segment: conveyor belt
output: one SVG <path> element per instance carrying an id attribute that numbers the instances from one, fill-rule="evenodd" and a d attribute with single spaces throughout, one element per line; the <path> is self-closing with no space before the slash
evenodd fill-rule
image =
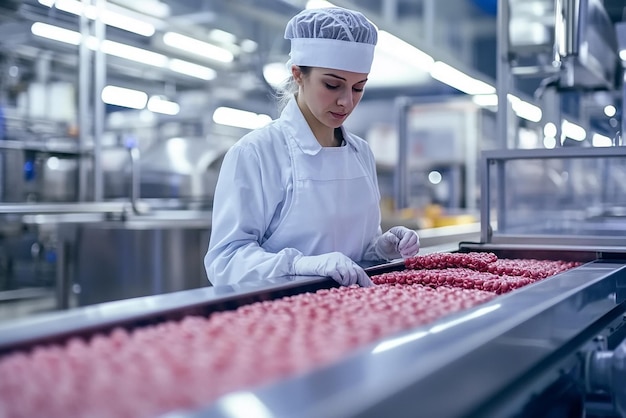
<path id="1" fill-rule="evenodd" d="M 360 348 L 339 362 L 306 374 L 254 389 L 228 394 L 200 411 L 179 411 L 171 415 L 181 417 L 240 417 L 246 408 L 257 408 L 258 416 L 279 417 L 329 417 L 500 416 L 513 403 L 520 408 L 518 393 L 524 382 L 531 384 L 535 375 L 553 369 L 558 376 L 558 365 L 574 354 L 578 348 L 604 328 L 622 319 L 626 271 L 623 261 L 594 259 L 598 255 L 591 252 L 548 252 L 542 254 L 586 261 L 593 260 L 577 268 L 496 298 L 480 306 L 442 318 L 428 325 L 397 334 Z M 255 302 L 336 286 L 331 280 L 317 277 L 301 278 L 286 277 L 264 286 L 239 286 L 201 289 L 103 304 L 24 320 L 0 327 L 0 355 L 31 348 L 38 344 L 61 343 L 71 337 L 86 337 L 118 327 L 134 328 L 191 315 L 205 315 Z M 370 275 L 402 268 L 400 263 L 370 268 Z M 523 253 L 515 250 L 502 251 L 510 258 Z M 254 416 L 255 410 L 248 409 L 248 416 Z"/>

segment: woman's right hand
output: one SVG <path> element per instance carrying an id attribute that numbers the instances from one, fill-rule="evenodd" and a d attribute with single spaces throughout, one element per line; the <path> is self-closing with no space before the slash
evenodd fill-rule
<path id="1" fill-rule="evenodd" d="M 340 284 L 345 286 L 357 284 L 363 287 L 369 287 L 374 285 L 369 277 L 361 267 L 344 254 L 337 252 L 324 254 L 315 256 L 303 256 L 295 260 L 294 265 L 294 273 L 297 275 L 311 275 L 331 277 Z"/>

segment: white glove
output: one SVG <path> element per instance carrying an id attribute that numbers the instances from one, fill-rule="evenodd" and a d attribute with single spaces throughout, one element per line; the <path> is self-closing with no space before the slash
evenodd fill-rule
<path id="1" fill-rule="evenodd" d="M 365 287 L 373 286 L 374 284 L 362 268 L 345 255 L 338 252 L 331 253 L 314 256 L 303 256 L 295 260 L 293 267 L 295 275 L 313 275 L 330 277 L 342 285 L 346 286 L 356 284 Z"/>
<path id="2" fill-rule="evenodd" d="M 380 236 L 376 243 L 376 251 L 378 255 L 387 260 L 392 260 L 398 258 L 408 258 L 413 256 L 418 253 L 420 246 L 419 237 L 415 231 L 402 226 L 395 226 Z"/>

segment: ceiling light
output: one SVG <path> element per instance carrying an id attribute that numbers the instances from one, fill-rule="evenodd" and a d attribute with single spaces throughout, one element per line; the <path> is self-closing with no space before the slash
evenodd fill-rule
<path id="1" fill-rule="evenodd" d="M 616 110 L 615 106 L 611 105 L 607 105 L 604 109 L 604 112 L 607 117 L 611 117 L 615 116 L 616 112 Z"/>
<path id="2" fill-rule="evenodd" d="M 543 142 L 544 147 L 547 149 L 554 149 L 556 146 L 556 138 L 554 137 L 544 137 Z"/>
<path id="3" fill-rule="evenodd" d="M 432 66 L 430 73 L 432 77 L 450 86 L 468 94 L 492 94 L 496 92 L 496 89 L 491 85 L 469 76 L 453 67 L 440 61 L 436 61 Z"/>
<path id="4" fill-rule="evenodd" d="M 549 122 L 544 125 L 543 132 L 546 137 L 556 137 L 557 132 L 557 128 L 555 124 L 551 122 Z"/>
<path id="5" fill-rule="evenodd" d="M 335 7 L 335 5 L 327 1 L 323 0 L 308 0 L 305 7 L 307 9 L 308 9 L 331 7 Z"/>
<path id="6" fill-rule="evenodd" d="M 272 120 L 270 116 L 265 114 L 258 114 L 248 111 L 226 107 L 218 107 L 214 112 L 212 117 L 214 122 L 219 124 L 248 129 L 255 129 L 266 125 Z"/>
<path id="7" fill-rule="evenodd" d="M 172 32 L 166 32 L 163 36 L 163 42 L 168 46 L 176 48 L 204 57 L 214 60 L 226 63 L 232 62 L 235 56 L 229 51 L 223 48 L 187 36 Z"/>
<path id="8" fill-rule="evenodd" d="M 580 126 L 570 122 L 566 120 L 563 120 L 562 125 L 562 132 L 564 136 L 572 139 L 578 141 L 584 141 L 586 137 L 586 133 L 585 129 Z"/>
<path id="9" fill-rule="evenodd" d="M 234 34 L 218 29 L 214 29 L 209 32 L 209 38 L 217 42 L 228 44 L 233 44 L 237 42 L 237 38 Z"/>
<path id="10" fill-rule="evenodd" d="M 290 73 L 287 69 L 285 63 L 281 62 L 275 62 L 266 64 L 263 68 L 263 75 L 266 82 L 275 88 L 279 86 L 289 77 Z"/>
<path id="11" fill-rule="evenodd" d="M 159 96 L 151 96 L 147 103 L 147 108 L 151 111 L 157 113 L 169 115 L 176 115 L 180 112 L 180 107 L 178 103 L 167 100 Z"/>
<path id="12" fill-rule="evenodd" d="M 169 59 L 164 55 L 128 45 L 108 40 L 104 40 L 101 45 L 102 51 L 107 54 L 149 65 L 161 68 L 168 68 L 173 71 L 205 80 L 210 80 L 216 77 L 216 72 L 211 68 L 191 63 L 183 60 L 175 59 Z M 31 32 L 35 35 L 62 42 L 74 45 L 80 45 L 82 37 L 80 33 L 55 26 L 46 24 L 39 22 L 35 22 L 31 27 Z M 96 37 L 88 37 L 86 43 L 91 50 L 98 50 L 98 43 Z"/>
<path id="13" fill-rule="evenodd" d="M 121 4 L 125 7 L 132 9 L 140 13 L 152 16 L 163 19 L 169 17 L 171 13 L 170 6 L 158 0 L 111 0 L 111 2 Z"/>
<path id="14" fill-rule="evenodd" d="M 380 30 L 379 32 L 377 50 L 381 50 L 399 61 L 413 66 L 423 71 L 429 71 L 435 62 L 433 58 L 412 45 L 393 35 L 388 32 Z"/>
<path id="15" fill-rule="evenodd" d="M 217 75 L 216 71 L 210 68 L 185 61 L 177 59 L 170 59 L 168 66 L 169 69 L 176 72 L 187 75 L 205 80 L 210 80 L 214 79 Z"/>
<path id="16" fill-rule="evenodd" d="M 31 31 L 34 35 L 42 37 L 77 46 L 81 43 L 82 38 L 80 33 L 55 26 L 46 24 L 41 22 L 34 22 L 31 27 Z"/>
<path id="17" fill-rule="evenodd" d="M 149 96 L 144 92 L 131 89 L 108 85 L 102 91 L 101 97 L 103 101 L 108 104 L 125 107 L 136 109 L 143 109 L 146 105 Z"/>
<path id="18" fill-rule="evenodd" d="M 153 35 L 155 31 L 154 25 L 148 22 L 129 16 L 125 14 L 116 12 L 109 9 L 104 9 L 101 16 L 102 20 L 106 25 L 111 26 L 148 37 Z M 75 0 L 57 0 L 53 2 L 40 0 L 39 2 L 49 7 L 53 5 L 58 9 L 78 16 L 82 15 L 84 10 L 85 15 L 88 19 L 95 20 L 98 16 L 98 11 L 97 7 L 93 5 L 89 5 L 85 8 L 82 2 Z"/>
<path id="19" fill-rule="evenodd" d="M 255 52 L 258 48 L 258 43 L 252 40 L 248 39 L 245 39 L 241 41 L 240 46 L 242 51 L 247 53 L 251 53 Z"/>
<path id="20" fill-rule="evenodd" d="M 514 95 L 508 94 L 507 96 L 509 101 L 511 102 L 512 110 L 516 113 L 518 117 L 534 122 L 540 122 L 542 118 L 542 112 L 539 107 L 527 102 L 520 99 Z"/>
<path id="21" fill-rule="evenodd" d="M 473 95 L 472 100 L 473 102 L 479 106 L 486 107 L 493 106 L 497 106 L 498 104 L 498 98 L 496 94 L 482 94 L 480 95 Z"/>
<path id="22" fill-rule="evenodd" d="M 120 43 L 108 40 L 104 40 L 102 44 L 102 51 L 107 54 L 119 57 L 162 68 L 167 65 L 168 58 L 164 55 L 143 49 Z"/>
<path id="23" fill-rule="evenodd" d="M 624 61 L 626 61 L 626 49 L 621 49 L 623 50 L 620 50 L 619 54 L 620 58 Z"/>
<path id="24" fill-rule="evenodd" d="M 609 137 L 596 133 L 592 135 L 592 145 L 595 147 L 609 147 L 613 145 L 613 141 Z"/>

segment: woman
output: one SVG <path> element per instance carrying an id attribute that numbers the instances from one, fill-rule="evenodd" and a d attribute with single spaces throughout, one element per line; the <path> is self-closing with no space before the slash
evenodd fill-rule
<path id="1" fill-rule="evenodd" d="M 416 255 L 420 247 L 416 232 L 403 227 L 394 227 L 382 235 L 380 227 L 380 198 L 373 154 L 364 140 L 347 132 L 342 125 L 361 99 L 371 66 L 377 37 L 377 28 L 359 12 L 334 8 L 304 10 L 287 23 L 285 38 L 291 41 L 289 68 L 292 75 L 292 84 L 297 87 L 277 120 L 246 135 L 229 150 L 223 161 L 214 197 L 211 239 L 204 261 L 209 280 L 215 285 L 232 284 L 244 281 L 260 281 L 281 276 L 304 275 L 330 276 L 342 285 L 372 286 L 372 282 L 356 261 L 389 260 Z"/>

